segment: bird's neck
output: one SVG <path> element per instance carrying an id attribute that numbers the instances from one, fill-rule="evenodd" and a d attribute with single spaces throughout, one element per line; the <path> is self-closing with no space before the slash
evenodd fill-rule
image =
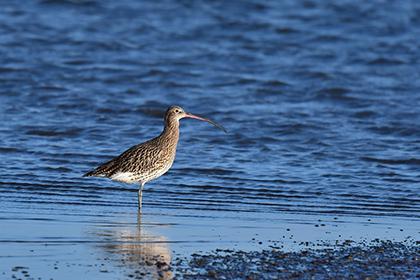
<path id="1" fill-rule="evenodd" d="M 166 122 L 165 125 L 164 129 L 162 133 L 162 137 L 167 139 L 165 140 L 177 143 L 179 138 L 179 121 L 177 120 L 171 120 L 173 121 Z"/>

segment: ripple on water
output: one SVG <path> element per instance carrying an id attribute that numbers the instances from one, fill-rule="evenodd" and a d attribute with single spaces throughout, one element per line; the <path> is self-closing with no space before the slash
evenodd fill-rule
<path id="1" fill-rule="evenodd" d="M 60 224 L 55 237 L 68 232 L 78 237 L 83 230 L 76 223 L 96 224 L 99 217 L 117 220 L 136 209 L 138 185 L 128 185 L 97 178 L 81 178 L 82 174 L 136 144 L 156 136 L 161 131 L 162 115 L 168 105 L 177 104 L 191 112 L 204 115 L 226 126 L 229 134 L 223 134 L 206 124 L 191 120 L 182 120 L 177 159 L 169 173 L 145 187 L 144 205 L 156 222 L 174 217 L 173 228 L 180 230 L 174 239 L 190 230 L 206 242 L 223 239 L 217 234 L 226 231 L 231 239 L 236 237 L 239 222 L 245 228 L 253 219 L 252 234 L 270 226 L 277 227 L 272 235 L 282 232 L 285 225 L 308 224 L 312 227 L 315 220 L 335 217 L 351 219 L 350 226 L 338 228 L 343 235 L 349 231 L 368 232 L 373 226 L 365 226 L 366 218 L 375 218 L 376 233 L 387 234 L 408 220 L 414 225 L 419 218 L 420 166 L 419 151 L 419 87 L 416 13 L 420 8 L 419 1 L 402 2 L 397 5 L 384 1 L 343 1 L 327 4 L 297 1 L 263 1 L 198 2 L 172 1 L 161 2 L 117 1 L 52 1 L 3 2 L 0 23 L 3 46 L 0 71 L 0 137 L 0 218 L 37 219 L 38 212 Z M 141 246 L 130 248 L 117 243 L 103 247 L 105 251 L 143 250 Z M 32 229 L 43 229 L 39 236 L 45 236 L 49 231 L 48 224 L 40 223 Z M 20 228 L 9 235 L 27 233 Z M 336 223 L 326 230 L 334 233 Z M 159 230 L 170 231 L 171 227 L 162 226 Z M 219 220 L 228 221 L 214 228 Z"/>

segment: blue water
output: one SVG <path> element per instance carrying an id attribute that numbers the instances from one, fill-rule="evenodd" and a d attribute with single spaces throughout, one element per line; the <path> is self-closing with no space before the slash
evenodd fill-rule
<path id="1" fill-rule="evenodd" d="M 33 272 L 38 267 L 41 276 L 65 279 L 65 267 L 55 270 L 50 268 L 56 259 L 88 258 L 92 262 L 114 247 L 99 244 L 126 244 L 121 232 L 137 231 L 136 186 L 99 179 L 81 178 L 82 174 L 136 144 L 156 136 L 163 127 L 162 114 L 169 105 L 176 104 L 191 112 L 209 117 L 225 126 L 230 133 L 224 134 L 207 124 L 192 120 L 181 120 L 181 135 L 176 161 L 168 174 L 145 186 L 143 225 L 155 244 L 166 244 L 165 250 L 175 255 L 221 247 L 260 248 L 252 239 L 259 235 L 263 241 L 280 239 L 285 232 L 302 241 L 312 239 L 314 230 L 319 231 L 318 239 L 361 238 L 419 238 L 420 218 L 420 2 L 416 1 L 272 1 L 107 1 L 46 1 L 4 1 L 0 13 L 0 222 L 0 271 L 10 274 L 11 262 L 29 263 Z M 35 247 L 52 243 L 59 247 L 41 252 Z M 33 258 L 23 243 L 35 246 Z M 114 267 L 115 274 L 105 274 L 114 279 L 122 272 Z M 323 220 L 330 228 L 317 227 Z M 73 255 L 74 244 L 82 248 Z M 62 275 L 47 274 L 64 270 Z"/>

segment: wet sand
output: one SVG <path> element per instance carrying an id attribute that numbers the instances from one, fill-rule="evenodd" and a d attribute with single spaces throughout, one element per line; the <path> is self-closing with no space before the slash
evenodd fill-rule
<path id="1" fill-rule="evenodd" d="M 323 249 L 313 249 L 314 244 L 307 243 L 305 249 L 295 252 L 286 252 L 275 246 L 270 246 L 270 249 L 257 251 L 248 251 L 225 249 L 218 249 L 206 254 L 194 254 L 190 256 L 178 257 L 172 260 L 164 246 L 155 243 L 149 244 L 127 244 L 113 248 L 107 248 L 111 252 L 115 250 L 120 254 L 120 266 L 110 268 L 106 263 L 113 259 L 112 255 L 101 259 L 101 265 L 85 263 L 84 267 L 90 267 L 92 272 L 96 272 L 101 279 L 106 279 L 110 276 L 114 279 L 245 279 L 249 280 L 258 279 L 408 279 L 420 279 L 420 241 L 408 240 L 401 242 L 384 241 L 376 240 L 369 243 L 355 243 L 349 240 L 339 244 L 335 244 Z M 2 276 L 17 279 L 51 279 L 31 276 L 32 271 L 30 267 L 22 265 L 12 267 L 9 274 L 4 272 Z M 80 262 L 62 264 L 58 260 L 54 265 L 53 269 L 57 271 L 64 270 L 70 266 L 80 267 Z M 121 274 L 121 266 L 124 267 L 125 273 Z"/>
<path id="2" fill-rule="evenodd" d="M 244 279 L 309 278 L 313 276 L 321 279 L 328 278 L 382 279 L 393 275 L 401 279 L 414 279 L 419 273 L 419 252 L 418 229 L 412 220 L 358 217 L 326 216 L 321 219 L 315 219 L 311 216 L 253 214 L 252 219 L 242 213 L 218 212 L 218 217 L 208 216 L 196 211 L 192 212 L 185 210 L 181 213 L 166 211 L 147 211 L 141 215 L 132 211 L 109 211 L 99 215 L 95 206 L 94 215 L 85 208 L 64 206 L 60 215 L 53 215 L 48 207 L 42 211 L 33 209 L 29 218 L 27 209 L 15 209 L 7 215 L 3 212 L 2 227 L 0 234 L 0 279 L 173 279 Z"/>
<path id="3" fill-rule="evenodd" d="M 201 254 L 193 255 L 191 261 L 179 260 L 175 265 L 175 278 L 184 279 L 314 279 L 420 279 L 420 242 L 395 242 L 378 240 L 369 244 L 351 244 L 354 242 L 348 242 L 325 249 L 307 249 L 297 252 L 285 252 L 275 247 L 269 250 L 247 252 L 234 250 L 218 250 L 210 254 Z"/>

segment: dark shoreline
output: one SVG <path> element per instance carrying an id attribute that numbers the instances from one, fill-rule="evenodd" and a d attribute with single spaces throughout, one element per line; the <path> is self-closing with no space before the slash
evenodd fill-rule
<path id="1" fill-rule="evenodd" d="M 56 261 L 51 268 L 56 271 L 64 272 L 68 266 L 79 267 L 82 271 L 87 267 L 95 271 L 98 276 L 114 279 L 224 279 L 228 280 L 233 279 L 253 280 L 258 279 L 362 279 L 366 280 L 381 279 L 420 279 L 420 241 L 408 240 L 399 242 L 375 240 L 368 243 L 358 243 L 348 240 L 340 244 L 335 244 L 328 247 L 316 248 L 312 245 L 306 246 L 302 250 L 293 252 L 286 252 L 279 247 L 273 246 L 269 249 L 249 251 L 226 249 L 217 249 L 209 253 L 193 254 L 189 256 L 175 257 L 168 262 L 164 255 L 148 255 L 140 254 L 134 255 L 128 251 L 114 259 L 111 255 L 101 259 L 99 264 L 89 263 L 73 263 Z M 2 278 L 10 275 L 9 279 L 60 279 L 50 276 L 34 277 L 34 268 L 27 264 L 12 267 L 9 273 L 3 272 Z M 119 272 L 122 266 L 124 271 L 120 274 Z"/>
<path id="2" fill-rule="evenodd" d="M 363 244 L 352 245 L 352 241 L 346 244 L 336 245 L 332 248 L 322 249 L 307 249 L 297 252 L 284 252 L 275 248 L 267 250 L 247 252 L 239 250 L 217 250 L 209 254 L 193 254 L 191 260 L 178 260 L 174 268 L 174 279 L 301 279 L 420 279 L 420 242 L 406 242 L 376 241 L 367 245 Z"/>

